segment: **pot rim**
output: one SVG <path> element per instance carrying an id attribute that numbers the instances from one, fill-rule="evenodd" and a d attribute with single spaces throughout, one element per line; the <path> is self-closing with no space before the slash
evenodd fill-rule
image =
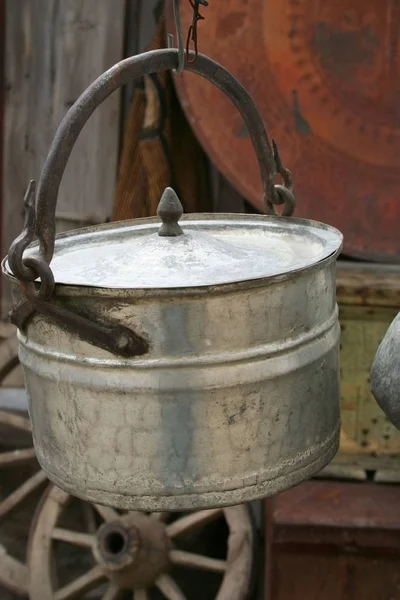
<path id="1" fill-rule="evenodd" d="M 343 234 L 334 227 L 314 220 L 301 218 L 266 215 L 260 215 L 237 213 L 186 213 L 182 216 L 181 221 L 209 220 L 222 221 L 230 219 L 239 219 L 247 221 L 270 221 L 284 225 L 285 223 L 311 227 L 336 233 L 340 243 L 335 251 L 323 259 L 300 268 L 283 273 L 243 281 L 202 286 L 163 288 L 113 288 L 56 283 L 54 295 L 60 297 L 85 297 L 134 298 L 193 296 L 213 294 L 213 295 L 245 291 L 243 290 L 278 284 L 296 278 L 301 274 L 309 273 L 314 270 L 324 268 L 337 259 L 343 247 Z M 105 223 L 67 231 L 56 235 L 56 240 L 71 238 L 79 234 L 128 228 L 136 225 L 157 224 L 161 221 L 155 216 Z M 18 285 L 18 281 L 8 268 L 8 255 L 2 259 L 1 266 L 3 275 L 14 285 Z M 39 243 L 36 239 L 28 248 L 38 247 Z"/>

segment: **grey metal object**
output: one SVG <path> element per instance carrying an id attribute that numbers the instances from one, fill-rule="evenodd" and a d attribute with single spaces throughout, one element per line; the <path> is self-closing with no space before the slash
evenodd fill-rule
<path id="1" fill-rule="evenodd" d="M 131 510 L 186 510 L 238 504 L 279 492 L 316 474 L 335 454 L 339 441 L 338 315 L 335 299 L 335 263 L 342 244 L 341 234 L 331 227 L 310 221 L 273 216 L 231 215 L 183 215 L 178 198 L 168 189 L 158 210 L 161 217 L 98 226 L 54 236 L 54 218 L 59 184 L 75 140 L 96 106 L 118 87 L 135 76 L 177 66 L 177 51 L 165 50 L 127 59 L 99 78 L 72 107 L 59 128 L 41 177 L 34 206 L 34 185 L 28 188 L 26 228 L 3 262 L 3 272 L 13 284 L 15 322 L 21 317 L 19 333 L 20 360 L 24 370 L 35 448 L 42 468 L 55 485 L 83 499 Z M 190 69 L 206 77 L 228 94 L 243 115 L 256 149 L 264 184 L 266 209 L 284 203 L 284 214 L 291 214 L 294 206 L 290 173 L 282 168 L 275 144 L 271 146 L 256 108 L 247 93 L 223 68 L 200 55 Z M 141 351 L 121 353 L 129 346 L 129 331 L 142 343 Z M 273 185 L 276 172 L 283 172 L 287 187 Z M 123 338 L 106 335 L 111 323 Z M 34 231 L 38 234 L 38 243 L 31 244 Z"/>
<path id="2" fill-rule="evenodd" d="M 379 405 L 383 411 L 395 427 L 400 430 L 400 312 L 390 326 L 377 351 L 371 370 L 371 391 Z"/>
<path id="3" fill-rule="evenodd" d="M 173 245 L 190 234 L 190 223 L 205 244 L 213 238 L 213 228 L 228 237 L 237 235 L 243 244 L 263 245 L 270 238 L 281 241 L 279 256 L 299 235 L 309 254 L 302 267 L 292 271 L 288 265 L 277 273 L 237 283 L 167 288 L 160 278 L 160 286 L 143 289 L 57 284 L 56 301 L 78 313 L 89 310 L 103 320 L 123 323 L 149 341 L 149 352 L 141 358 L 121 359 L 83 340 L 54 322 L 36 314 L 25 333 L 19 332 L 20 358 L 25 374 L 36 450 L 43 469 L 53 482 L 81 498 L 129 509 L 182 510 L 240 503 L 276 493 L 315 474 L 332 458 L 337 449 L 339 436 L 338 325 L 335 301 L 335 262 L 342 238 L 335 230 L 307 221 L 248 215 L 189 215 L 181 220 L 184 236 L 165 238 L 158 237 L 159 220 L 154 218 L 95 227 L 57 237 L 55 255 L 75 256 L 76 276 L 81 272 L 79 238 L 83 236 L 86 247 L 102 248 L 109 235 L 128 233 L 135 248 L 135 233 L 143 242 L 155 240 Z M 321 257 L 317 234 L 337 243 Z M 297 250 L 292 259 L 297 261 L 299 244 L 293 243 Z M 208 254 L 211 273 L 213 253 Z"/>
<path id="4" fill-rule="evenodd" d="M 183 214 L 183 208 L 181 203 L 175 192 L 171 188 L 167 188 L 164 192 L 157 209 L 157 215 L 162 219 L 162 224 L 158 231 L 158 235 L 161 237 L 177 237 L 183 235 L 183 232 L 179 224 L 179 221 Z"/>

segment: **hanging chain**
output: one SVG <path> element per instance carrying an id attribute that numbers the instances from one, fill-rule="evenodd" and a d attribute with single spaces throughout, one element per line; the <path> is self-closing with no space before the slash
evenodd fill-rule
<path id="1" fill-rule="evenodd" d="M 205 19 L 200 13 L 200 6 L 208 7 L 209 3 L 208 0 L 188 0 L 193 12 L 192 22 L 187 35 L 186 46 L 184 44 L 184 40 L 180 12 L 180 0 L 173 0 L 173 11 L 177 37 L 178 49 L 178 67 L 173 71 L 177 74 L 181 74 L 185 67 L 185 52 L 187 64 L 193 64 L 196 60 L 198 56 L 198 22 Z M 171 49 L 174 43 L 173 36 L 168 36 L 168 45 Z M 190 50 L 191 45 L 193 45 L 194 54 L 192 57 Z"/>
<path id="2" fill-rule="evenodd" d="M 197 58 L 198 54 L 198 22 L 205 19 L 200 13 L 200 6 L 208 7 L 208 0 L 188 0 L 193 10 L 193 14 L 192 23 L 189 29 L 187 39 L 186 47 L 187 61 L 191 64 L 195 62 Z M 194 57 L 190 57 L 190 47 L 193 43 Z"/>

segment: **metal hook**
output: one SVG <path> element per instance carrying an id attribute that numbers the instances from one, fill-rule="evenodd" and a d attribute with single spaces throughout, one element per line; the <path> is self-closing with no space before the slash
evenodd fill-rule
<path id="1" fill-rule="evenodd" d="M 193 17 L 191 27 L 190 25 L 185 48 L 179 6 L 179 0 L 173 0 L 173 8 L 178 44 L 178 67 L 173 70 L 175 74 L 179 74 L 185 69 L 185 49 L 186 51 L 186 56 L 189 63 L 194 63 L 198 55 L 198 46 L 197 31 L 198 21 L 205 19 L 199 12 L 199 5 L 207 7 L 209 3 L 208 0 L 188 0 L 189 3 L 193 10 Z M 174 40 L 172 35 L 168 35 L 168 48 L 174 48 Z M 190 44 L 192 41 L 194 45 L 194 57 L 190 59 Z"/>
<path id="2" fill-rule="evenodd" d="M 172 71 L 176 74 L 180 74 L 184 70 L 185 66 L 185 48 L 182 27 L 181 19 L 180 17 L 179 0 L 173 0 L 173 4 L 174 18 L 178 43 L 178 67 Z M 173 49 L 174 43 L 173 36 L 169 34 L 168 39 L 168 47 Z"/>

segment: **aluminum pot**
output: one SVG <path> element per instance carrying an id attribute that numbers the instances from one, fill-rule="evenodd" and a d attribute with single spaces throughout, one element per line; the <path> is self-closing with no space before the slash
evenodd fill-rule
<path id="1" fill-rule="evenodd" d="M 339 330 L 335 291 L 336 259 L 343 241 L 339 231 L 317 222 L 278 216 L 232 215 L 183 215 L 178 197 L 169 188 L 161 200 L 157 217 L 97 226 L 54 236 L 54 218 L 58 187 L 75 139 L 99 102 L 132 77 L 177 66 L 177 51 L 166 49 L 127 59 L 98 78 L 69 111 L 55 137 L 36 192 L 34 184 L 28 188 L 26 229 L 12 246 L 1 268 L 14 287 L 13 319 L 19 329 L 20 359 L 24 371 L 35 447 L 40 464 L 52 482 L 82 499 L 130 510 L 186 510 L 238 504 L 274 494 L 317 474 L 332 458 L 338 449 L 340 424 L 338 347 Z M 267 210 L 280 202 L 288 214 L 293 206 L 291 188 L 273 185 L 279 155 L 273 154 L 264 127 L 249 96 L 227 71 L 201 55 L 189 68 L 216 83 L 237 105 L 252 137 L 263 177 Z M 288 183 L 291 175 L 280 168 Z M 31 243 L 35 231 L 39 242 Z"/>

